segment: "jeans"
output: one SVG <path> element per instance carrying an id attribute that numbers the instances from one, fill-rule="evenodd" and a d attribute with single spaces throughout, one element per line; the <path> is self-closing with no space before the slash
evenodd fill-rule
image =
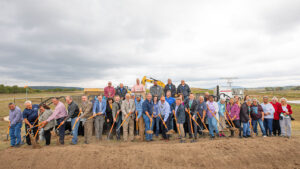
<path id="1" fill-rule="evenodd" d="M 122 122 L 121 117 L 119 117 L 116 121 L 115 123 L 116 127 L 116 136 L 117 140 L 120 140 L 120 134 L 121 130 L 119 129 L 118 131 L 118 129 L 120 126 Z"/>
<path id="2" fill-rule="evenodd" d="M 30 135 L 29 134 L 33 134 L 34 137 L 37 132 L 38 128 L 36 127 L 32 129 L 31 130 L 28 135 L 26 137 L 26 143 L 29 145 L 31 145 Z M 25 130 L 26 134 L 29 128 L 30 128 L 29 125 L 25 124 Z M 37 141 L 39 139 L 37 135 L 36 140 Z M 33 137 L 32 138 L 33 140 Z"/>
<path id="3" fill-rule="evenodd" d="M 22 122 L 18 122 L 20 123 L 17 123 L 13 125 L 10 126 L 10 130 L 9 133 L 11 141 L 11 146 L 13 146 L 17 145 L 21 143 L 21 132 Z"/>
<path id="4" fill-rule="evenodd" d="M 244 137 L 249 136 L 250 136 L 250 123 L 249 122 L 243 123 L 245 122 L 242 122 L 243 128 L 243 135 Z"/>
<path id="5" fill-rule="evenodd" d="M 218 136 L 219 131 L 218 133 L 218 129 L 217 120 L 213 117 L 208 117 L 207 120 L 208 120 L 209 128 L 209 133 L 213 138 L 214 136 L 214 129 L 215 131 Z"/>
<path id="6" fill-rule="evenodd" d="M 258 134 L 256 133 L 258 133 L 257 130 L 257 124 L 258 122 L 261 129 L 261 131 L 264 137 L 266 135 L 266 131 L 264 127 L 264 125 L 262 119 L 257 119 L 259 120 L 252 120 L 252 124 L 254 133 Z"/>
<path id="7" fill-rule="evenodd" d="M 264 119 L 264 125 L 266 132 L 266 133 L 268 136 L 272 136 L 272 128 L 273 130 L 272 122 L 273 124 L 273 119 Z"/>
<path id="8" fill-rule="evenodd" d="M 76 121 L 77 117 L 76 118 L 72 118 L 71 120 L 72 134 L 73 138 L 72 136 L 72 142 L 73 144 L 77 144 L 78 140 L 78 130 L 80 121 L 78 119 L 78 121 L 75 126 L 73 130 L 73 127 Z"/>
<path id="9" fill-rule="evenodd" d="M 160 126 L 159 128 L 160 124 L 159 126 L 160 122 L 160 117 L 158 116 L 155 118 L 153 118 L 153 128 L 155 126 L 156 131 L 155 129 L 155 135 L 158 136 L 159 134 Z"/>
<path id="10" fill-rule="evenodd" d="M 59 129 L 58 128 L 59 132 L 59 138 L 60 144 L 64 144 L 65 130 L 66 123 L 63 123 L 65 124 L 61 125 Z M 57 123 L 59 126 L 61 122 L 64 121 L 65 117 L 63 117 L 58 119 L 57 118 Z"/>
<path id="11" fill-rule="evenodd" d="M 153 130 L 153 122 L 152 120 L 152 125 L 150 128 L 150 121 L 149 117 L 145 114 L 143 114 L 143 116 L 145 124 L 145 129 L 146 131 L 151 130 Z M 145 134 L 146 138 L 146 142 L 147 141 L 153 140 L 152 139 L 153 134 L 147 134 L 147 132 Z"/>
<path id="12" fill-rule="evenodd" d="M 167 126 L 169 130 L 174 130 L 174 118 L 172 113 L 170 114 L 169 115 L 169 124 Z"/>

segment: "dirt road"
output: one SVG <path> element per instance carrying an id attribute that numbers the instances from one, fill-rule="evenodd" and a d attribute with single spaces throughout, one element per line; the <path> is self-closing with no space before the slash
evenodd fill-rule
<path id="1" fill-rule="evenodd" d="M 95 143 L 88 145 L 81 144 L 74 146 L 69 145 L 44 147 L 40 149 L 33 149 L 26 145 L 19 148 L 11 148 L 0 151 L 0 168 L 8 169 L 31 168 L 47 169 L 68 168 L 76 169 L 115 168 L 161 168 L 165 169 L 172 168 L 262 168 L 282 168 L 286 169 L 291 168 L 300 168 L 300 137 L 298 136 L 291 139 L 279 138 L 278 137 L 266 138 L 259 137 L 246 139 L 232 138 L 224 138 L 211 141 L 207 138 L 203 139 L 198 139 L 197 143 L 187 143 L 181 144 L 176 140 L 167 142 L 161 141 L 156 141 L 148 143 L 144 142 L 132 142 L 128 143 L 111 141 L 104 141 L 100 143 Z"/>

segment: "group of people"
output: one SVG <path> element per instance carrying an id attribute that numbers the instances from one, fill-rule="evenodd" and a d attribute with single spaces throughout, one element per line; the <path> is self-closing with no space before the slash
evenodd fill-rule
<path id="1" fill-rule="evenodd" d="M 221 97 L 217 103 L 215 97 L 207 92 L 202 96 L 196 99 L 194 95 L 183 79 L 177 89 L 170 79 L 164 88 L 160 87 L 155 80 L 153 85 L 150 89 L 150 93 L 146 93 L 145 86 L 141 84 L 138 78 L 135 85 L 128 92 L 122 83 L 115 89 L 109 81 L 108 86 L 104 88 L 104 96 L 100 95 L 92 102 L 86 96 L 82 96 L 79 104 L 75 103 L 70 95 L 66 97 L 67 108 L 58 98 L 53 98 L 52 101 L 55 106 L 54 112 L 45 104 L 40 105 L 32 104 L 30 100 L 25 102 L 26 107 L 23 112 L 19 107 L 12 103 L 9 104 L 10 135 L 12 147 L 18 147 L 22 144 L 21 137 L 21 128 L 24 120 L 26 135 L 26 144 L 31 145 L 32 139 L 39 140 L 38 132 L 43 131 L 40 135 L 45 141 L 46 145 L 50 145 L 51 141 L 51 131 L 55 130 L 59 138 L 59 143 L 64 145 L 65 129 L 66 121 L 71 119 L 72 135 L 72 140 L 69 144 L 76 145 L 78 142 L 78 129 L 81 120 L 84 127 L 84 144 L 90 144 L 95 130 L 95 139 L 101 141 L 105 124 L 107 129 L 108 139 L 113 139 L 114 134 L 117 140 L 121 140 L 121 127 L 123 130 L 123 141 L 135 141 L 134 132 L 136 130 L 139 140 L 148 142 L 153 141 L 153 136 L 159 137 L 160 132 L 163 140 L 168 140 L 176 130 L 179 136 L 180 142 L 184 142 L 187 137 L 194 140 L 205 135 L 205 131 L 209 132 L 210 138 L 221 137 L 226 137 L 226 131 L 230 130 L 230 136 L 233 137 L 237 131 L 240 138 L 246 138 L 250 137 L 254 134 L 258 135 L 257 124 L 258 122 L 263 137 L 270 136 L 276 136 L 291 137 L 291 119 L 292 109 L 285 98 L 281 98 L 279 103 L 277 98 L 273 97 L 271 103 L 266 95 L 263 98 L 261 105 L 256 98 L 252 98 L 245 96 L 243 104 L 238 97 L 230 98 L 229 101 Z"/>

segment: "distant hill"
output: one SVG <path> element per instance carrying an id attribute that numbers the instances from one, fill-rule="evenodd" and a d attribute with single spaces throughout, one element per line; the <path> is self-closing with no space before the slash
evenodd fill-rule
<path id="1" fill-rule="evenodd" d="M 56 86 L 28 86 L 33 89 L 44 90 L 59 89 L 70 89 L 83 90 L 83 88 L 77 87 L 70 87 Z"/>

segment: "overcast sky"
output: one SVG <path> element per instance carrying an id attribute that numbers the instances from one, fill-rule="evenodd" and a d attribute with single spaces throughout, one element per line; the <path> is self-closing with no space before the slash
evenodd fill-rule
<path id="1" fill-rule="evenodd" d="M 19 0 L 0 0 L 0 82 L 9 85 L 54 85 L 88 87 L 104 87 L 110 79 L 115 86 L 121 82 L 130 86 L 134 84 L 137 77 L 142 78 L 144 75 L 165 81 L 170 77 L 177 85 L 182 78 L 192 87 L 210 88 L 219 83 L 224 84 L 220 77 L 239 77 L 233 85 L 248 87 L 300 85 L 300 0 L 263 0 L 255 1 L 251 0 L 215 1 L 191 0 L 187 1 L 177 0 L 63 0 L 23 1 Z"/>

